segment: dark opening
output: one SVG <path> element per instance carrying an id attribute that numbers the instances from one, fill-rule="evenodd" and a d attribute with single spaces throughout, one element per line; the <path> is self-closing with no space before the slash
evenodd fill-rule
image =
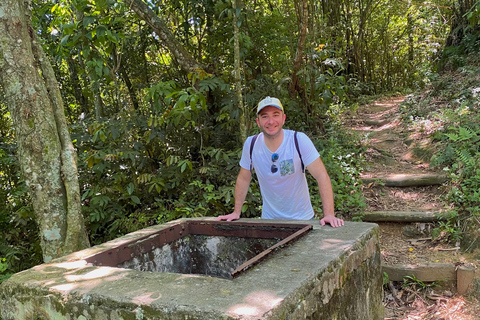
<path id="1" fill-rule="evenodd" d="M 201 274 L 229 279 L 234 278 L 263 259 L 269 254 L 299 238 L 313 227 L 309 224 L 228 222 L 220 221 L 183 221 L 148 236 L 133 240 L 122 245 L 94 255 L 86 259 L 89 263 L 99 266 L 106 266 L 135 269 L 141 271 L 168 272 L 190 274 Z"/>

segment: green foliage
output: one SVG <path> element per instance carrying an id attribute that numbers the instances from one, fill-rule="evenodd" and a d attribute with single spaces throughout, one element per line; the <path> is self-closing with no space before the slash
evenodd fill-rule
<path id="1" fill-rule="evenodd" d="M 36 225 L 32 208 L 28 194 L 28 189 L 21 177 L 20 170 L 16 156 L 16 144 L 14 138 L 14 134 L 11 124 L 11 117 L 5 106 L 0 99 L 0 258 L 0 282 L 4 281 L 12 274 L 20 271 L 39 263 L 42 259 L 42 255 L 39 244 L 38 229 Z"/>
<path id="2" fill-rule="evenodd" d="M 341 74 L 346 71 L 340 59 L 335 58 L 336 52 L 332 50 L 323 49 L 317 48 L 309 55 L 312 63 L 307 65 L 297 73 L 303 88 L 305 88 L 305 97 L 309 102 L 302 111 L 308 116 L 307 120 L 310 126 L 318 125 L 313 120 L 325 118 L 332 106 L 339 106 L 341 102 L 346 99 L 347 86 L 345 77 Z"/>
<path id="3" fill-rule="evenodd" d="M 480 1 L 477 1 L 474 5 L 468 12 L 466 15 L 466 17 L 468 20 L 471 26 L 474 27 L 480 24 Z"/>
<path id="4" fill-rule="evenodd" d="M 440 240 L 446 242 L 451 242 L 456 243 L 463 238 L 461 225 L 459 220 L 460 216 L 457 211 L 453 210 L 446 214 L 445 213 L 446 218 L 438 223 L 438 226 L 433 229 L 432 234 L 432 238 Z"/>
<path id="5" fill-rule="evenodd" d="M 447 200 L 455 206 L 456 210 L 454 210 L 447 221 L 441 221 L 438 227 L 438 232 L 443 232 L 447 233 L 449 239 L 456 241 L 461 239 L 463 227 L 469 221 L 476 218 L 480 213 L 480 169 L 479 165 L 480 157 L 480 126 L 474 129 L 467 127 L 450 127 L 447 133 L 444 134 L 445 140 L 445 151 L 436 155 L 432 161 L 432 165 L 442 166 L 449 175 L 453 185 L 447 195 Z"/>
<path id="6" fill-rule="evenodd" d="M 385 272 L 383 272 L 382 283 L 383 287 L 385 288 L 387 287 L 389 282 L 390 282 L 389 279 L 389 277 L 387 273 Z"/>
<path id="7" fill-rule="evenodd" d="M 5 263 L 6 259 L 4 258 L 0 258 L 0 273 L 1 273 L 5 272 L 8 268 L 8 263 Z"/>
<path id="8" fill-rule="evenodd" d="M 424 282 L 418 279 L 417 279 L 415 275 L 411 275 L 413 276 L 406 276 L 404 277 L 402 287 L 405 288 L 409 288 L 415 291 L 424 291 L 430 288 L 432 288 L 440 286 L 439 283 L 435 282 Z"/>
<path id="9" fill-rule="evenodd" d="M 445 47 L 442 58 L 439 62 L 439 66 L 441 70 L 462 69 L 471 65 L 478 66 L 478 57 L 476 54 L 480 49 L 480 25 L 479 20 L 480 2 L 477 2 L 461 19 L 468 19 L 469 25 L 464 25 L 468 22 L 459 23 L 459 25 L 451 31 L 450 37 L 456 40 L 453 46 Z"/>
<path id="10" fill-rule="evenodd" d="M 7 264 L 5 258 L 0 258 L 0 284 L 4 281 L 8 279 L 12 274 L 13 273 L 8 273 L 7 271 L 9 268 L 8 262 Z"/>
<path id="11" fill-rule="evenodd" d="M 444 134 L 445 151 L 436 155 L 432 161 L 432 165 L 442 166 L 452 179 L 453 185 L 448 195 L 448 200 L 455 204 L 456 209 L 468 215 L 477 216 L 480 214 L 480 146 L 480 123 L 473 123 L 472 120 L 479 120 L 477 116 L 470 115 L 467 119 L 469 123 L 468 126 L 451 126 Z M 464 214 L 456 215 L 455 220 L 465 218 Z M 457 121 L 464 117 L 460 116 Z M 448 225 L 452 227 L 452 222 Z"/>
<path id="12" fill-rule="evenodd" d="M 343 131 L 338 127 L 334 125 L 327 130 L 326 136 L 320 138 L 314 139 L 314 143 L 319 151 L 326 168 L 330 176 L 335 197 L 335 210 L 337 214 L 345 218 L 352 219 L 352 217 L 359 214 L 365 209 L 366 205 L 365 201 L 362 195 L 360 174 L 363 163 L 361 155 L 362 150 L 359 150 L 359 143 L 356 137 Z M 318 188 L 311 178 L 311 191 L 312 203 L 316 212 L 321 212 L 321 202 L 318 192 Z"/>
<path id="13" fill-rule="evenodd" d="M 83 188 L 83 206 L 91 234 L 92 243 L 98 243 L 155 223 L 159 223 L 182 217 L 191 217 L 224 214 L 233 209 L 233 195 L 240 151 L 236 149 L 229 150 L 223 147 L 235 145 L 224 141 L 232 141 L 231 134 L 213 125 L 214 118 L 209 116 L 204 92 L 208 90 L 225 90 L 225 86 L 218 78 L 202 77 L 191 80 L 198 86 L 182 88 L 172 81 L 158 83 L 145 92 L 151 108 L 145 115 L 130 117 L 123 112 L 112 118 L 102 122 L 86 120 L 72 127 L 72 135 L 79 150 L 79 161 L 80 183 Z M 247 208 L 244 216 L 256 215 L 253 208 Z M 246 202 L 256 199 L 253 193 Z"/>
<path id="14" fill-rule="evenodd" d="M 462 240 L 465 231 L 468 227 L 478 225 L 478 216 L 480 212 L 480 118 L 477 113 L 480 106 L 479 99 L 478 76 L 480 70 L 477 65 L 471 63 L 476 58 L 465 58 L 466 64 L 455 73 L 440 73 L 432 77 L 432 89 L 428 94 L 409 97 L 401 108 L 404 120 L 413 124 L 417 122 L 428 121 L 435 123 L 439 129 L 433 133 L 432 139 L 435 143 L 432 148 L 436 151 L 431 160 L 431 166 L 442 169 L 448 176 L 450 181 L 445 198 L 446 205 L 449 209 L 444 218 L 434 230 L 434 236 L 438 239 L 455 242 Z"/>
<path id="15" fill-rule="evenodd" d="M 432 99 L 426 99 L 419 101 L 419 99 L 413 95 L 409 95 L 400 105 L 400 109 L 399 110 L 402 116 L 402 120 L 407 123 L 411 123 L 415 121 L 424 119 L 428 115 L 431 110 L 427 109 Z"/>

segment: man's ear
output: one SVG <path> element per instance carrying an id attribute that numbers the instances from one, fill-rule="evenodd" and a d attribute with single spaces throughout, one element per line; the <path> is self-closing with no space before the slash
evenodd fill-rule
<path id="1" fill-rule="evenodd" d="M 259 122 L 258 116 L 257 115 L 256 122 L 258 127 L 260 127 Z"/>

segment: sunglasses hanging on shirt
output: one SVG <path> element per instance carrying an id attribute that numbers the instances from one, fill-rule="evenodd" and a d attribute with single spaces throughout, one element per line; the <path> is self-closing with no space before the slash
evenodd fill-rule
<path id="1" fill-rule="evenodd" d="M 276 164 L 274 163 L 279 159 L 279 155 L 277 153 L 273 153 L 275 154 L 272 154 L 272 162 L 273 162 L 271 167 L 271 171 L 272 173 L 276 173 L 278 170 L 278 168 Z"/>

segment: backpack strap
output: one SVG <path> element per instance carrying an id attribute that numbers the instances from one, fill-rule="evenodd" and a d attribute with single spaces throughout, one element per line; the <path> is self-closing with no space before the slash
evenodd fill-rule
<path id="1" fill-rule="evenodd" d="M 302 157 L 299 147 L 299 145 L 297 135 L 297 131 L 295 131 L 294 134 L 294 141 L 296 149 L 299 155 L 301 161 L 302 173 L 305 173 L 305 168 Z"/>
<path id="2" fill-rule="evenodd" d="M 257 139 L 258 135 L 259 134 L 257 134 L 253 136 L 251 142 L 250 149 L 249 153 L 250 151 L 250 171 L 252 171 L 253 167 L 252 158 L 253 148 Z"/>

